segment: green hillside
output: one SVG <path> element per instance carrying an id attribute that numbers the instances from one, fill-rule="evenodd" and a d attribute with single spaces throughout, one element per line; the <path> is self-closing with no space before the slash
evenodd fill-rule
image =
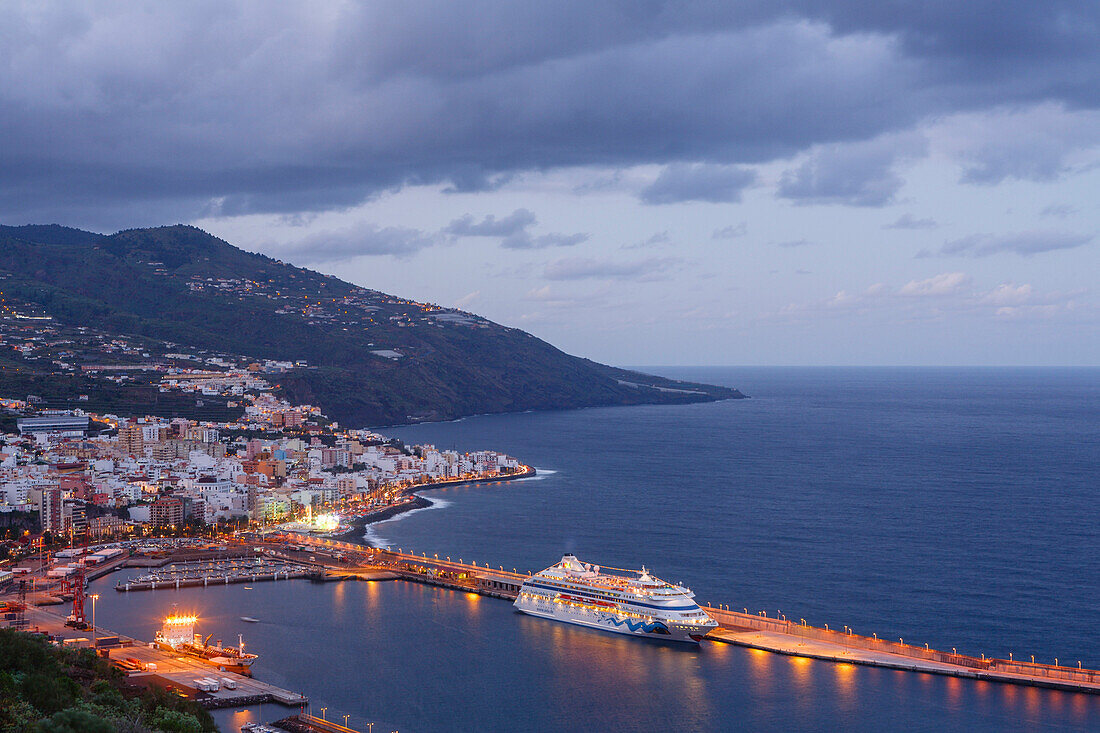
<path id="1" fill-rule="evenodd" d="M 178 226 L 124 231 L 108 236 L 54 226 L 0 227 L 0 281 L 7 329 L 44 329 L 48 344 L 65 344 L 64 359 L 45 352 L 41 358 L 0 355 L 0 397 L 22 396 L 21 383 L 31 378 L 54 385 L 66 394 L 88 388 L 78 369 L 82 364 L 127 358 L 139 363 L 174 352 L 202 350 L 241 359 L 274 359 L 300 363 L 279 377 L 279 387 L 291 401 L 318 404 L 328 415 L 347 424 L 372 425 L 455 418 L 469 414 L 606 405 L 691 402 L 742 397 L 736 390 L 674 381 L 606 366 L 567 354 L 525 332 L 507 328 L 470 313 L 402 299 L 239 249 L 194 227 Z M 141 345 L 123 355 L 107 347 L 108 355 L 83 345 L 84 328 L 122 336 Z"/>

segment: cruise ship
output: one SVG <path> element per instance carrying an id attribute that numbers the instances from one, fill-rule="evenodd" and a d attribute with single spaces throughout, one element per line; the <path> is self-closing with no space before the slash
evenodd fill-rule
<path id="1" fill-rule="evenodd" d="M 668 583 L 650 575 L 648 570 L 607 572 L 599 566 L 581 562 L 573 554 L 565 554 L 559 563 L 531 576 L 522 585 L 514 605 L 519 611 L 536 616 L 620 633 L 659 639 L 698 643 L 718 624 L 700 608 L 689 589 Z"/>

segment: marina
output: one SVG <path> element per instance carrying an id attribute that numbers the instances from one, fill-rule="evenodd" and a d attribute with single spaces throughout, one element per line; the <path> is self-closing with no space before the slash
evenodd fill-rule
<path id="1" fill-rule="evenodd" d="M 284 580 L 318 575 L 318 570 L 304 563 L 281 559 L 271 559 L 260 556 L 213 560 L 195 560 L 168 564 L 152 572 L 130 579 L 116 583 L 115 589 L 121 592 L 210 585 Z"/>

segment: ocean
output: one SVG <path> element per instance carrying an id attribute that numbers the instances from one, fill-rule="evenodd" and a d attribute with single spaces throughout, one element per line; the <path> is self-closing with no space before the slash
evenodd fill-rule
<path id="1" fill-rule="evenodd" d="M 385 430 L 409 443 L 505 451 L 540 469 L 535 478 L 424 492 L 436 505 L 371 526 L 366 537 L 380 544 L 518 570 L 539 570 L 569 552 L 604 566 L 640 567 L 693 588 L 699 599 L 895 640 L 970 653 L 1100 667 L 1100 555 L 1096 552 L 1098 468 L 1100 464 L 1100 369 L 932 368 L 649 368 L 662 375 L 738 387 L 752 399 L 695 405 L 610 408 L 488 416 Z M 304 693 L 354 725 L 376 720 L 383 730 L 935 730 L 1100 730 L 1100 697 L 781 657 L 711 642 L 692 649 L 622 637 L 517 615 L 506 602 L 401 583 L 313 584 L 297 581 L 219 588 L 115 594 L 113 576 L 97 581 L 101 624 L 148 639 L 171 604 L 199 612 L 207 629 L 232 640 L 240 630 L 260 657 L 256 675 Z M 260 711 L 218 713 L 227 730 L 254 715 L 273 719 L 285 710 L 269 705 Z M 261 618 L 261 624 L 240 624 L 239 615 Z"/>

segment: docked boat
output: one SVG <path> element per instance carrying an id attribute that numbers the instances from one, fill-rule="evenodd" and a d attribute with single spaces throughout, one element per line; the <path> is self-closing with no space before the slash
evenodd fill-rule
<path id="1" fill-rule="evenodd" d="M 717 623 L 698 606 L 690 589 L 668 583 L 653 576 L 643 567 L 640 571 L 618 570 L 609 573 L 607 568 L 580 562 L 573 554 L 565 554 L 559 563 L 531 576 L 522 585 L 514 606 L 518 610 L 531 615 L 620 633 L 659 639 L 699 643 L 710 630 L 717 627 Z"/>
<path id="2" fill-rule="evenodd" d="M 225 647 L 219 639 L 213 647 L 209 643 L 212 633 L 204 639 L 201 634 L 194 633 L 195 616 L 173 615 L 166 618 L 162 627 L 155 635 L 154 642 L 162 649 L 201 660 L 223 671 L 228 671 L 251 676 L 251 666 L 258 657 L 254 654 L 245 653 L 242 636 L 238 637 L 239 645 L 235 647 Z"/>

